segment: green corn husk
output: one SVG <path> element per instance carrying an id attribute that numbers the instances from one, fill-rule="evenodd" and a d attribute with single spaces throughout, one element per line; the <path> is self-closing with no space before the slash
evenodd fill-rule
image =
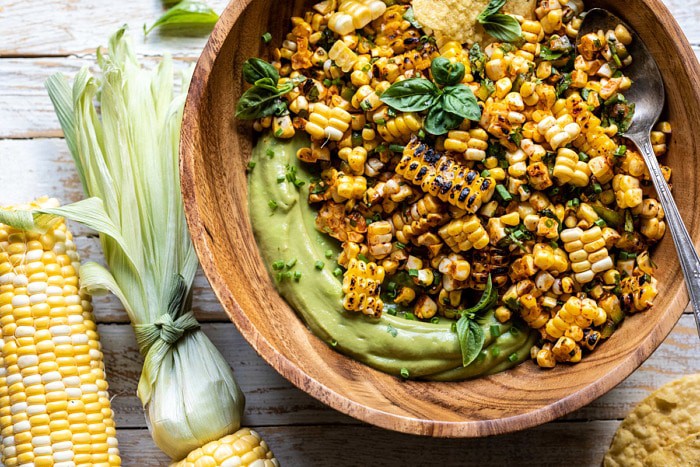
<path id="1" fill-rule="evenodd" d="M 78 73 L 71 87 L 63 75 L 53 75 L 46 84 L 78 171 L 87 200 L 45 212 L 13 213 L 14 221 L 40 229 L 54 216 L 62 216 L 82 223 L 98 231 L 109 271 L 95 263 L 86 263 L 81 268 L 81 285 L 92 293 L 111 291 L 121 300 L 133 325 L 145 361 L 137 394 L 145 407 L 147 422 L 155 443 L 172 459 L 182 459 L 192 450 L 237 430 L 242 416 L 244 397 L 234 379 L 232 370 L 202 331 L 191 312 L 192 284 L 198 263 L 185 221 L 179 183 L 178 160 L 179 132 L 190 73 L 183 79 L 182 92 L 175 92 L 172 59 L 167 56 L 151 71 L 140 66 L 122 27 L 110 40 L 107 55 L 97 52 L 101 77 L 93 76 L 86 67 Z"/>

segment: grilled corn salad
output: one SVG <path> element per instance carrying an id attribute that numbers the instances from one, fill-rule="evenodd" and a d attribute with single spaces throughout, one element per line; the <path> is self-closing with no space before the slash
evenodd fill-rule
<path id="1" fill-rule="evenodd" d="M 649 249 L 662 238 L 667 227 L 642 156 L 620 136 L 630 124 L 635 108 L 623 95 L 634 84 L 623 72 L 634 59 L 627 51 L 633 37 L 624 26 L 583 36 L 577 49 L 574 44 L 585 12 L 579 0 L 541 0 L 530 19 L 506 14 L 516 35 L 485 44 L 457 42 L 424 28 L 417 21 L 409 1 L 327 0 L 316 4 L 301 16 L 291 18 L 291 31 L 277 48 L 271 48 L 271 63 L 255 58 L 247 62 L 243 77 L 254 86 L 239 101 L 237 117 L 253 120 L 255 131 L 270 131 L 280 140 L 307 133 L 311 144 L 299 150 L 296 157 L 316 169 L 319 177 L 310 180 L 308 202 L 318 207 L 316 228 L 343 243 L 337 259 L 342 282 L 344 308 L 376 319 L 384 312 L 421 320 L 454 319 L 472 306 L 487 287 L 499 291 L 494 315 L 502 323 L 520 319 L 540 333 L 539 343 L 530 352 L 539 367 L 550 368 L 561 362 L 575 363 L 613 333 L 626 314 L 649 310 L 658 291 Z M 664 121 L 656 126 L 652 139 L 656 156 L 664 156 L 672 126 Z M 498 11 L 506 2 L 495 0 L 488 5 Z M 301 185 L 292 170 L 285 179 Z M 262 40 L 269 44 L 273 38 L 267 33 Z M 668 181 L 672 170 L 662 167 Z"/>

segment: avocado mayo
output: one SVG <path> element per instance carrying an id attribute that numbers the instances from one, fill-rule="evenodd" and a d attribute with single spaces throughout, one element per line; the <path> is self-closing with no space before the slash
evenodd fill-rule
<path id="1" fill-rule="evenodd" d="M 300 136 L 286 143 L 268 135 L 261 138 L 253 151 L 252 160 L 254 166 L 249 173 L 249 211 L 258 247 L 278 291 L 295 310 L 314 334 L 340 352 L 379 370 L 397 376 L 442 381 L 456 381 L 505 370 L 527 359 L 536 335 L 526 329 L 519 329 L 510 323 L 500 324 L 489 311 L 480 321 L 485 335 L 485 344 L 480 356 L 470 365 L 463 367 L 459 343 L 450 319 L 442 319 L 437 323 L 410 320 L 385 313 L 378 319 L 370 319 L 359 313 L 347 312 L 342 305 L 341 277 L 336 277 L 333 273 L 337 266 L 334 260 L 340 250 L 338 242 L 314 229 L 316 213 L 307 201 L 310 173 L 296 156 L 297 149 L 309 145 L 309 140 Z M 281 260 L 289 263 L 296 261 L 289 270 L 292 277 L 279 277 L 271 264 Z M 308 182 L 299 189 L 285 178 L 289 166 L 297 167 L 297 176 Z M 334 253 L 330 260 L 324 255 L 329 249 Z M 316 266 L 318 260 L 326 264 L 320 270 Z M 497 327 L 500 333 L 497 337 L 491 333 Z"/>

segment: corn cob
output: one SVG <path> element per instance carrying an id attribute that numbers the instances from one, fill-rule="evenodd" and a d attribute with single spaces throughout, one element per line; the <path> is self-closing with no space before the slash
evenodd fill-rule
<path id="1" fill-rule="evenodd" d="M 473 214 L 481 207 L 482 203 L 490 200 L 495 189 L 495 181 L 489 177 L 481 177 L 478 172 L 465 167 L 424 144 L 414 137 L 404 149 L 404 154 L 395 171 L 416 185 L 420 185 L 422 190 L 440 199 L 468 212 Z"/>
<path id="2" fill-rule="evenodd" d="M 646 275 L 639 275 L 641 276 L 628 277 L 622 280 L 620 284 L 621 294 L 621 304 L 624 310 L 632 313 L 644 311 L 652 306 L 654 300 L 658 293 L 657 284 L 657 280 L 653 277 Z"/>
<path id="3" fill-rule="evenodd" d="M 348 112 L 339 107 L 331 108 L 321 103 L 314 103 L 312 109 L 305 127 L 306 132 L 310 135 L 312 139 L 319 141 L 326 139 L 333 141 L 340 141 L 350 125 L 352 118 Z"/>
<path id="4" fill-rule="evenodd" d="M 333 13 L 329 19 L 328 26 L 332 31 L 342 36 L 350 34 L 357 29 L 362 29 L 373 20 L 379 18 L 386 10 L 386 4 L 379 0 L 341 0 L 337 12 Z"/>
<path id="5" fill-rule="evenodd" d="M 0 433 L 2 440 L 0 463 L 8 467 L 26 465 L 79 465 L 110 466 L 121 465 L 101 349 L 89 296 L 79 292 L 79 258 L 70 232 L 62 219 L 43 234 L 22 231 L 0 224 L 0 323 L 4 340 L 0 370 Z M 21 209 L 56 207 L 57 201 L 43 198 Z"/>
<path id="6" fill-rule="evenodd" d="M 193 451 L 182 461 L 171 464 L 171 467 L 236 467 L 240 466 L 271 467 L 279 467 L 279 462 L 267 445 L 257 432 L 248 428 L 242 428 L 235 433 L 209 443 Z"/>
<path id="7" fill-rule="evenodd" d="M 374 318 L 380 317 L 383 309 L 383 302 L 379 297 L 382 281 L 383 283 L 385 273 L 383 267 L 372 262 L 368 263 L 355 259 L 351 259 L 346 270 L 342 287 L 344 294 L 343 305 L 346 310 L 351 311 L 360 311 L 364 314 Z"/>
<path id="8" fill-rule="evenodd" d="M 394 229 L 396 237 L 401 243 L 407 243 L 428 232 L 432 228 L 441 225 L 449 219 L 449 215 L 445 210 L 443 205 L 437 198 L 429 194 L 427 194 L 403 211 L 394 213 L 391 219 Z"/>
<path id="9" fill-rule="evenodd" d="M 388 221 L 380 221 L 371 223 L 368 227 L 367 235 L 368 251 L 374 258 L 383 259 L 391 253 L 391 241 L 393 237 L 392 230 L 392 224 Z"/>
<path id="10" fill-rule="evenodd" d="M 405 143 L 409 141 L 412 134 L 417 133 L 422 127 L 422 118 L 416 113 L 401 113 L 395 117 L 387 119 L 382 123 L 378 123 L 377 128 L 378 133 L 385 141 L 390 143 L 397 142 Z"/>

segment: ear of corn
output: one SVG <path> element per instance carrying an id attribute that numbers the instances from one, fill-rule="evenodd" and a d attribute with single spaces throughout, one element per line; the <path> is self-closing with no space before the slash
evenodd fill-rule
<path id="1" fill-rule="evenodd" d="M 211 442 L 193 451 L 182 461 L 171 464 L 171 467 L 235 467 L 244 466 L 267 467 L 279 467 L 279 463 L 264 441 L 256 431 L 247 428 L 243 428 L 232 434 Z"/>
<path id="2" fill-rule="evenodd" d="M 0 324 L 4 343 L 0 355 L 0 435 L 2 439 L 0 463 L 6 466 L 68 466 L 72 465 L 117 466 L 121 464 L 101 349 L 89 295 L 80 291 L 78 272 L 80 264 L 73 238 L 64 221 L 60 218 L 43 233 L 21 230 L 0 223 Z M 22 209 L 57 207 L 58 201 L 42 198 Z"/>

